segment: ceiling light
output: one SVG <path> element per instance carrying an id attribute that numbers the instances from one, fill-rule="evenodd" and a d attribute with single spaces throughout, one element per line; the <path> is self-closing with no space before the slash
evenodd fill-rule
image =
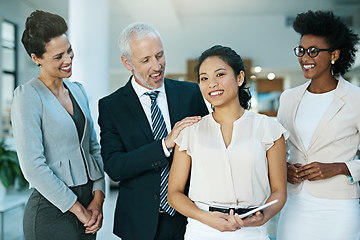
<path id="1" fill-rule="evenodd" d="M 275 74 L 273 73 L 269 73 L 267 76 L 268 79 L 271 80 L 275 79 Z"/>
<path id="2" fill-rule="evenodd" d="M 254 70 L 256 73 L 260 73 L 262 69 L 261 68 L 260 66 L 256 66 L 254 69 Z"/>

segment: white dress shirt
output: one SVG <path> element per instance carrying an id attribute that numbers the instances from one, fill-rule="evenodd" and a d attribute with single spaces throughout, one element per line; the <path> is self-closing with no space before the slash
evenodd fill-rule
<path id="1" fill-rule="evenodd" d="M 169 112 L 166 93 L 165 90 L 165 82 L 160 88 L 153 90 L 150 90 L 140 85 L 136 82 L 134 77 L 132 77 L 131 82 L 133 88 L 139 99 L 144 111 L 150 125 L 152 128 L 151 111 L 151 100 L 149 96 L 144 94 L 146 93 L 150 93 L 155 91 L 159 91 L 159 93 L 157 99 L 157 103 L 161 111 L 164 118 L 168 133 L 170 133 L 171 129 L 171 125 Z M 167 149 L 163 138 L 162 140 L 162 144 L 166 157 L 170 156 L 170 152 L 169 149 Z"/>

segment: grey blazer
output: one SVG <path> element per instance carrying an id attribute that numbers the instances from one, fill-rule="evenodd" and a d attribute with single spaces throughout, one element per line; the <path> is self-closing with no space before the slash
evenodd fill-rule
<path id="1" fill-rule="evenodd" d="M 14 138 L 22 172 L 29 183 L 31 188 L 34 188 L 53 204 L 63 212 L 65 212 L 71 208 L 76 201 L 77 197 L 69 187 L 82 185 L 88 182 L 88 176 L 93 182 L 93 191 L 98 190 L 104 191 L 105 185 L 102 159 L 100 153 L 100 147 L 96 138 L 96 134 L 94 129 L 87 98 L 84 88 L 80 83 L 65 81 L 63 82 L 71 92 L 85 117 L 84 133 L 79 146 L 79 140 L 76 127 L 70 115 L 60 103 L 53 94 L 37 77 L 16 88 L 14 92 L 11 115 Z"/>

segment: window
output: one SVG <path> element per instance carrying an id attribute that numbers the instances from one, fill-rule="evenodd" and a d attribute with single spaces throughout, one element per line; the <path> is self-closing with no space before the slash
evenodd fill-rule
<path id="1" fill-rule="evenodd" d="M 13 91 L 17 83 L 17 74 L 16 76 L 17 68 L 17 46 L 16 41 L 17 37 L 16 30 L 16 25 L 8 21 L 4 20 L 1 24 L 1 62 L 0 60 L 1 65 L 0 70 L 1 68 L 0 89 L 0 105 L 2 120 L 2 135 L 4 138 L 8 137 L 12 137 L 11 125 L 10 118 L 11 104 L 13 96 Z"/>

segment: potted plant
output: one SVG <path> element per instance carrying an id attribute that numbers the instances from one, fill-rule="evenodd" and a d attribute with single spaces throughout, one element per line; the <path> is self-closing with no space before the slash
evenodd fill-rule
<path id="1" fill-rule="evenodd" d="M 20 169 L 20 167 L 18 159 L 17 154 L 15 151 L 8 149 L 8 148 L 4 142 L 5 141 L 1 141 L 0 144 L 0 185 L 3 185 L 3 187 L 5 190 L 9 188 L 14 186 L 16 183 L 21 188 L 22 188 L 28 185 Z M 6 195 L 4 191 L 2 198 Z M 0 194 L 0 201 L 4 199 L 1 199 L 1 192 Z"/>

